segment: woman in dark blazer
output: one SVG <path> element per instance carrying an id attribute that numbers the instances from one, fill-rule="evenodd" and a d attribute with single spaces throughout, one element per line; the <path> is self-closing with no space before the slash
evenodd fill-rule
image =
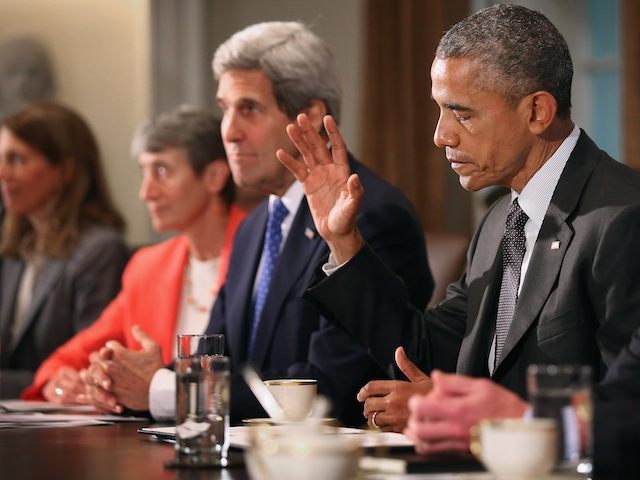
<path id="1" fill-rule="evenodd" d="M 124 221 L 114 206 L 107 188 L 96 141 L 86 122 L 75 111 L 54 102 L 38 102 L 0 121 L 0 189 L 5 210 L 0 248 L 0 398 L 17 397 L 22 389 L 31 383 L 35 369 L 57 346 L 94 321 L 120 288 L 120 276 L 129 254 L 121 235 L 124 228 Z"/>

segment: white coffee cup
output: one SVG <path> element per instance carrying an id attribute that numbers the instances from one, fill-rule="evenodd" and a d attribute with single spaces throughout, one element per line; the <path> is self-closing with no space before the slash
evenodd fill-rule
<path id="1" fill-rule="evenodd" d="M 558 462 L 558 430 L 554 420 L 550 419 L 500 419 L 500 420 L 485 420 L 471 430 L 471 450 L 490 472 L 499 477 L 532 478 L 549 473 Z"/>
<path id="2" fill-rule="evenodd" d="M 337 431 L 329 427 L 318 429 L 317 425 L 309 425 L 302 422 L 280 426 L 257 426 L 250 429 L 250 447 L 244 451 L 248 470 L 252 479 L 259 480 L 303 479 L 308 480 L 340 480 L 357 477 L 358 462 L 362 454 L 360 435 L 337 435 Z"/>
<path id="3" fill-rule="evenodd" d="M 292 421 L 301 421 L 308 417 L 311 412 L 317 393 L 317 381 L 313 379 L 277 379 L 273 380 L 268 380 L 264 382 L 282 409 L 287 420 Z"/>

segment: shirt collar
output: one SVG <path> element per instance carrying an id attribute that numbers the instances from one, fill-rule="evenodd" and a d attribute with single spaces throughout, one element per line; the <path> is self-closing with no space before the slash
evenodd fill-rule
<path id="1" fill-rule="evenodd" d="M 580 135 L 580 129 L 575 124 L 573 130 L 565 139 L 554 153 L 533 176 L 525 186 L 520 194 L 513 190 L 511 192 L 512 201 L 517 197 L 522 210 L 526 213 L 530 220 L 540 228 L 542 224 L 552 197 L 564 168 L 577 142 Z"/>
<path id="2" fill-rule="evenodd" d="M 301 183 L 297 181 L 294 181 L 282 197 L 271 194 L 269 197 L 269 212 L 271 212 L 273 207 L 274 202 L 278 199 L 280 199 L 289 212 L 286 218 L 293 218 L 297 212 L 298 209 L 304 196 L 304 192 Z"/>

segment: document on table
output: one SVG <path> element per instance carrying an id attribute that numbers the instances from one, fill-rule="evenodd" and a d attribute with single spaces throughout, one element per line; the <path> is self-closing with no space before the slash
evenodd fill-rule
<path id="1" fill-rule="evenodd" d="M 36 402 L 16 400 L 2 400 L 0 404 L 0 428 L 33 427 L 65 427 L 110 424 L 114 422 L 147 421 L 147 418 L 105 414 L 98 412 L 94 407 L 86 405 L 54 405 L 48 402 Z"/>
<path id="2" fill-rule="evenodd" d="M 344 427 L 339 427 L 334 430 L 336 435 L 362 435 L 362 445 L 364 448 L 387 447 L 413 447 L 414 443 L 409 438 L 402 434 L 390 432 L 381 432 L 361 429 Z M 249 433 L 252 426 L 236 426 L 230 428 L 230 445 L 237 448 L 245 448 L 249 446 L 250 442 L 250 438 Z M 172 426 L 168 427 L 146 427 L 139 429 L 139 433 L 152 434 L 164 439 L 175 437 L 175 427 Z M 272 426 L 268 428 L 287 428 L 280 426 Z"/>
<path id="3" fill-rule="evenodd" d="M 0 400 L 0 411 L 7 413 L 47 412 L 85 413 L 96 413 L 96 409 L 91 405 L 70 404 L 64 405 L 60 405 L 45 401 L 26 401 L 15 399 L 11 399 L 9 400 Z"/>

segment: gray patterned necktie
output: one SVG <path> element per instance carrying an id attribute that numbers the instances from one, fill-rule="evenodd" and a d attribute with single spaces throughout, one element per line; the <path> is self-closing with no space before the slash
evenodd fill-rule
<path id="1" fill-rule="evenodd" d="M 527 221 L 528 217 L 521 208 L 516 198 L 512 203 L 507 215 L 505 232 L 502 240 L 503 272 L 496 319 L 495 362 L 499 360 L 514 314 L 518 298 L 518 290 L 520 282 L 522 262 L 525 254 L 525 240 L 524 227 Z"/>

